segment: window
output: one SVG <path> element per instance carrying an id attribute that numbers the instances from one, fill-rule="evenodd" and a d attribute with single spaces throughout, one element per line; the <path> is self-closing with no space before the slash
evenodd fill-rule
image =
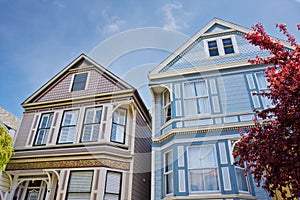
<path id="1" fill-rule="evenodd" d="M 214 56 L 218 56 L 219 54 L 217 43 L 216 39 L 215 41 L 210 41 L 208 42 L 209 54 L 211 57 Z"/>
<path id="2" fill-rule="evenodd" d="M 59 138 L 58 143 L 73 143 L 75 138 L 76 131 L 76 127 L 79 110 L 73 110 L 71 111 L 65 111 L 64 113 L 62 122 L 60 130 Z"/>
<path id="3" fill-rule="evenodd" d="M 248 186 L 249 182 L 248 181 L 248 177 L 245 176 L 245 171 L 243 167 L 239 165 L 234 165 L 236 176 L 237 181 L 238 189 L 240 192 L 248 192 Z M 232 151 L 232 153 L 238 147 L 234 145 L 239 141 L 231 141 L 233 142 Z M 236 163 L 239 159 L 239 157 L 234 157 L 232 156 L 233 161 L 232 164 Z"/>
<path id="4" fill-rule="evenodd" d="M 171 107 L 170 92 L 167 90 L 166 89 L 163 93 L 163 106 L 164 110 L 163 108 L 164 114 L 164 122 L 166 122 L 170 120 L 171 118 Z"/>
<path id="5" fill-rule="evenodd" d="M 222 39 L 224 50 L 225 54 L 230 54 L 234 53 L 234 50 L 231 38 L 225 38 L 227 39 Z"/>
<path id="6" fill-rule="evenodd" d="M 121 199 L 121 187 L 122 177 L 122 173 L 118 172 L 107 171 L 106 181 L 106 185 L 105 189 L 104 200 L 117 200 Z"/>
<path id="7" fill-rule="evenodd" d="M 269 84 L 266 79 L 265 73 L 263 72 L 258 72 L 257 74 L 256 72 L 256 76 L 258 87 L 260 92 L 266 92 L 270 89 L 268 89 L 268 84 Z M 272 104 L 271 99 L 269 99 L 266 97 L 260 96 L 262 101 L 263 105 L 265 108 L 268 107 L 272 106 Z"/>
<path id="8" fill-rule="evenodd" d="M 83 127 L 83 131 L 81 139 L 82 142 L 97 141 L 98 139 L 100 129 L 101 117 L 102 111 L 102 107 L 97 107 L 99 108 L 90 108 L 86 109 L 85 114 L 84 122 Z"/>
<path id="9" fill-rule="evenodd" d="M 26 196 L 24 197 L 21 191 L 18 195 L 19 198 L 22 198 L 19 196 L 23 196 L 23 199 L 30 200 L 34 200 L 45 199 L 46 195 L 46 182 L 41 180 L 30 180 L 25 182 L 28 186 L 27 185 Z M 14 198 L 18 199 L 17 197 Z"/>
<path id="10" fill-rule="evenodd" d="M 204 48 L 207 53 L 208 56 L 210 57 L 225 56 L 223 55 L 238 53 L 237 45 L 236 40 L 234 35 L 229 35 L 231 36 L 224 36 L 216 38 L 204 40 Z"/>
<path id="11" fill-rule="evenodd" d="M 206 81 L 202 80 L 203 81 L 189 82 L 184 83 L 184 103 L 185 115 L 188 116 L 201 114 L 201 115 L 210 113 L 210 107 L 208 95 L 207 85 Z"/>
<path id="12" fill-rule="evenodd" d="M 126 117 L 127 113 L 126 109 L 120 108 L 117 108 L 113 114 L 112 127 L 111 134 L 111 138 L 109 139 L 113 142 L 120 143 L 124 144 L 125 142 L 126 121 Z"/>
<path id="13" fill-rule="evenodd" d="M 219 191 L 218 175 L 217 170 L 217 165 L 215 147 L 214 145 L 204 145 L 200 146 L 196 146 L 190 147 L 188 149 L 188 163 L 190 191 L 193 192 L 204 192 Z"/>
<path id="14" fill-rule="evenodd" d="M 37 132 L 37 134 L 34 145 L 45 145 L 47 141 L 49 132 L 50 130 L 52 120 L 53 116 L 53 113 L 49 113 L 45 114 L 42 114 L 40 119 L 39 126 Z"/>
<path id="15" fill-rule="evenodd" d="M 170 194 L 174 192 L 173 189 L 173 181 L 174 183 L 173 176 L 173 164 L 172 151 L 168 151 L 170 152 L 165 153 L 164 158 L 164 177 L 165 189 L 165 193 L 166 195 Z"/>
<path id="16" fill-rule="evenodd" d="M 83 73 L 79 74 L 75 74 L 73 78 L 73 82 L 71 90 L 72 91 L 84 90 L 86 86 L 86 84 L 88 73 Z"/>
<path id="17" fill-rule="evenodd" d="M 78 199 L 83 200 L 90 200 L 91 192 L 92 181 L 93 175 L 93 171 L 77 171 L 75 172 L 71 172 L 70 174 L 70 178 L 68 187 L 67 198 L 65 199 L 70 200 Z"/>

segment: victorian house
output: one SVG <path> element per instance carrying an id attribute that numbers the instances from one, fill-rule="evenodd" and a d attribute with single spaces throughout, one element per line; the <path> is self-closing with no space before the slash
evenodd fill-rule
<path id="1" fill-rule="evenodd" d="M 88 57 L 82 54 L 51 79 L 26 100 L 22 104 L 24 111 L 20 127 L 17 133 L 14 145 L 14 153 L 4 173 L 9 177 L 9 189 L 1 193 L 3 199 L 12 200 L 62 200 L 67 199 L 90 200 L 107 199 L 114 200 L 137 199 L 150 199 L 151 136 L 151 120 L 147 109 L 143 103 L 136 89 L 131 86 Z"/>
<path id="2" fill-rule="evenodd" d="M 247 58 L 253 58 L 257 55 L 268 57 L 269 53 L 249 44 L 242 36 L 251 30 L 235 24 L 219 19 L 213 19 L 171 55 L 153 70 L 149 75 L 149 86 L 153 96 L 152 117 L 152 138 L 153 143 L 152 150 L 152 200 L 170 199 L 270 199 L 265 191 L 256 187 L 250 175 L 244 177 L 244 168 L 233 165 L 234 161 L 232 154 L 236 141 L 240 139 L 240 130 L 246 129 L 253 126 L 253 120 L 256 116 L 253 110 L 262 109 L 271 105 L 268 99 L 253 95 L 268 88 L 264 73 L 265 66 L 250 64 Z"/>

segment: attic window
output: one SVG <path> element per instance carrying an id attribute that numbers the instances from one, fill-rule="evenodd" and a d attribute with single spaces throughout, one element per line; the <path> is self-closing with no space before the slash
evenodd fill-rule
<path id="1" fill-rule="evenodd" d="M 73 82 L 71 90 L 72 91 L 85 90 L 87 79 L 88 73 L 82 73 L 80 74 L 75 74 L 73 78 Z"/>
<path id="2" fill-rule="evenodd" d="M 217 43 L 216 39 L 215 41 L 212 41 L 208 42 L 209 54 L 211 57 L 214 56 L 218 56 L 219 54 Z"/>
<path id="3" fill-rule="evenodd" d="M 234 54 L 238 53 L 238 50 L 236 40 L 234 35 L 226 35 L 228 36 L 223 36 L 221 37 L 208 39 L 204 41 L 204 48 L 207 53 L 208 56 L 211 57 L 215 57 L 222 56 L 230 54 Z"/>

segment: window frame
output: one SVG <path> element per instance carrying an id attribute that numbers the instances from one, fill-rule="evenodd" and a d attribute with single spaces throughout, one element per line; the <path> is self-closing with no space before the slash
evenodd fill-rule
<path id="1" fill-rule="evenodd" d="M 120 200 L 122 195 L 122 187 L 123 177 L 123 173 L 118 171 L 107 170 L 106 172 L 105 183 L 104 191 L 103 200 L 105 200 L 105 195 L 107 194 L 118 195 L 118 200 Z M 112 173 L 119 174 L 120 176 L 119 191 L 119 193 L 112 193 L 106 192 L 107 186 L 108 177 L 108 173 Z"/>
<path id="2" fill-rule="evenodd" d="M 76 73 L 72 75 L 72 80 L 70 85 L 69 92 L 73 92 L 86 90 L 89 82 L 88 83 L 89 77 L 89 72 L 79 72 L 81 73 Z M 82 75 L 80 74 L 87 74 L 86 78 L 85 83 L 84 89 L 81 89 L 73 90 L 75 82 L 73 81 L 75 81 L 75 77 L 78 75 Z"/>
<path id="3" fill-rule="evenodd" d="M 184 115 L 186 117 L 195 116 L 199 116 L 210 115 L 212 112 L 210 100 L 209 87 L 207 80 L 202 79 L 198 79 L 200 80 L 187 81 L 183 83 L 183 97 Z M 194 84 L 193 87 L 195 88 L 195 83 L 197 83 L 198 82 L 204 82 L 206 87 L 206 95 L 196 95 L 192 97 L 186 97 L 186 89 L 185 84 L 189 84 L 192 83 Z M 186 101 L 190 101 L 188 100 L 196 100 L 197 109 L 197 113 L 195 114 L 188 114 L 187 112 L 186 105 Z M 198 99 L 207 99 L 208 113 L 202 112 L 198 112 L 202 109 L 201 108 L 198 102 Z"/>
<path id="4" fill-rule="evenodd" d="M 39 123 L 36 133 L 34 141 L 33 146 L 44 146 L 48 143 L 47 142 L 49 135 L 52 123 L 53 123 L 53 120 L 54 112 L 49 112 L 51 113 L 42 113 L 40 116 Z M 45 115 L 49 115 L 47 122 L 47 126 L 43 128 L 39 127 L 42 125 L 43 116 L 47 116 Z M 43 136 L 43 138 L 40 145 L 39 143 L 38 145 L 37 141 L 40 135 L 41 134 L 39 134 L 41 130 L 45 130 L 46 133 Z M 44 143 L 43 142 L 42 144 L 43 140 L 45 140 Z M 50 124 L 49 121 L 49 117 L 50 119 Z M 48 126 L 50 127 L 47 127 Z"/>
<path id="5" fill-rule="evenodd" d="M 165 123 L 171 120 L 172 119 L 172 115 L 171 111 L 172 113 L 171 104 L 171 94 L 169 90 L 167 89 L 165 89 L 162 94 L 163 110 L 163 117 L 164 115 L 163 121 L 164 119 L 163 123 Z M 168 93 L 169 99 L 169 100 L 167 103 L 165 100 L 165 94 Z"/>
<path id="6" fill-rule="evenodd" d="M 224 56 L 229 56 L 239 54 L 238 46 L 237 43 L 235 35 L 226 35 L 218 37 L 210 38 L 203 40 L 204 47 L 204 51 L 205 51 L 208 58 L 218 58 Z M 214 41 L 216 41 L 217 45 L 217 47 L 219 55 L 214 56 L 210 56 L 210 53 L 209 48 L 210 50 L 208 43 Z M 225 39 L 229 39 L 229 38 L 231 39 L 232 47 L 234 52 L 232 53 L 226 54 L 225 51 L 225 47 L 223 41 Z"/>
<path id="7" fill-rule="evenodd" d="M 113 109 L 111 124 L 110 141 L 111 142 L 112 142 L 120 144 L 125 144 L 126 140 L 126 136 L 127 120 L 128 114 L 127 109 L 122 107 L 119 107 L 114 110 Z M 118 140 L 113 140 L 112 137 L 113 133 L 112 135 L 114 129 L 113 128 L 114 125 L 118 127 L 119 126 L 123 127 L 124 129 L 122 142 L 116 141 Z M 125 111 L 125 119 L 124 124 L 121 124 L 114 122 L 114 117 L 115 112 L 119 111 L 117 110 L 121 110 Z M 115 130 L 117 131 L 117 127 Z"/>
<path id="8" fill-rule="evenodd" d="M 174 151 L 170 150 L 166 152 L 165 151 L 163 158 L 163 162 L 164 166 L 163 168 L 164 184 L 164 192 L 165 196 L 170 196 L 174 194 L 174 177 L 173 170 L 174 172 L 173 152 Z M 169 165 L 166 160 L 169 153 L 171 157 L 171 161 L 170 165 L 172 166 L 170 170 L 169 170 L 166 168 L 170 166 Z M 168 187 L 169 183 L 171 185 L 172 191 L 173 192 L 168 193 Z M 172 180 L 171 184 L 168 181 L 168 177 L 171 176 L 172 176 L 173 182 Z"/>
<path id="9" fill-rule="evenodd" d="M 69 196 L 70 193 L 77 193 L 81 194 L 83 193 L 87 194 L 88 193 L 90 194 L 90 199 L 91 197 L 92 192 L 94 177 L 94 170 L 72 170 L 71 172 L 70 170 L 69 176 L 67 188 L 66 195 L 65 199 L 67 200 Z M 92 176 L 90 186 L 90 190 L 89 192 L 72 192 L 68 191 L 70 190 L 70 185 L 71 181 L 72 173 L 78 173 L 80 172 L 91 172 L 92 174 Z"/>
<path id="10" fill-rule="evenodd" d="M 72 110 L 64 110 L 61 121 L 58 135 L 57 142 L 55 143 L 60 144 L 73 144 L 75 141 L 76 140 L 77 128 L 79 117 L 80 111 L 79 109 L 76 109 Z M 74 140 L 71 142 L 60 142 L 60 139 L 62 131 L 63 128 L 67 128 L 65 127 L 74 127 L 75 129 L 74 136 Z M 75 125 L 69 125 L 63 126 L 65 116 L 65 112 L 66 113 L 68 112 L 77 112 L 77 116 L 76 123 Z"/>
<path id="11" fill-rule="evenodd" d="M 221 186 L 219 170 L 219 162 L 218 162 L 216 146 L 215 144 L 205 144 L 201 145 L 196 145 L 188 146 L 187 149 L 187 157 L 188 161 L 187 163 L 188 179 L 189 193 L 194 194 L 195 194 L 202 193 L 200 194 L 209 193 L 217 193 L 221 192 Z M 217 188 L 219 189 L 215 190 L 205 190 L 201 191 L 201 190 L 196 191 L 192 191 L 191 184 L 191 174 L 190 172 L 194 170 L 197 171 L 202 170 L 206 170 L 208 169 L 215 169 L 216 173 Z M 212 146 L 214 152 L 214 156 L 215 162 L 216 162 L 214 167 L 210 166 L 211 167 L 204 167 L 192 168 L 191 169 L 189 160 L 190 158 L 190 148 L 200 148 L 204 146 Z"/>
<path id="12" fill-rule="evenodd" d="M 101 130 L 102 118 L 103 110 L 103 106 L 98 106 L 96 107 L 91 107 L 85 108 L 84 116 L 82 125 L 82 129 L 81 133 L 80 140 L 81 143 L 90 142 L 94 142 L 99 141 L 99 137 Z M 92 133 L 91 131 L 90 140 L 85 141 L 83 140 L 84 136 L 85 125 L 86 126 L 93 126 L 94 128 L 94 125 L 99 125 L 99 129 L 98 133 L 97 140 L 92 140 Z M 94 111 L 93 114 L 93 122 L 91 123 L 86 123 L 87 114 L 88 110 L 92 110 Z M 97 109 L 101 109 L 100 120 L 99 118 L 99 123 L 95 123 L 94 120 L 95 116 L 95 112 L 97 112 Z"/>

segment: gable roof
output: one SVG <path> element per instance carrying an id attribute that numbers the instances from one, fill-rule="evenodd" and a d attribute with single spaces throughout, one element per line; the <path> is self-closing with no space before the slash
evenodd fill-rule
<path id="1" fill-rule="evenodd" d="M 81 54 L 57 74 L 47 82 L 40 88 L 24 101 L 21 105 L 25 105 L 26 104 L 31 103 L 41 95 L 53 84 L 57 81 L 71 69 L 78 64 L 83 60 L 88 62 L 91 65 L 96 68 L 101 72 L 102 72 L 104 76 L 116 84 L 120 86 L 126 90 L 134 90 L 134 87 L 133 87 L 129 84 L 99 64 L 84 54 Z"/>
<path id="2" fill-rule="evenodd" d="M 0 108 L 0 123 L 1 125 L 1 121 L 6 127 L 11 128 L 15 130 L 17 130 L 17 129 L 19 125 L 20 120 L 15 116 L 1 107 Z"/>
<path id="3" fill-rule="evenodd" d="M 215 18 L 212 20 L 195 34 L 187 41 L 161 63 L 148 74 L 149 79 L 161 78 L 163 77 L 157 74 L 162 73 L 163 73 L 165 68 L 171 63 L 176 61 L 176 59 L 187 51 L 195 42 L 201 38 L 206 37 L 217 35 L 219 34 L 237 32 L 244 34 L 251 32 L 252 30 L 244 27 L 218 18 Z M 284 41 L 280 40 L 285 46 L 290 47 L 290 44 Z M 249 65 L 248 60 L 248 59 L 242 64 Z M 164 73 L 164 78 L 166 75 L 172 75 L 172 71 L 170 74 L 167 72 L 168 73 Z M 178 75 L 178 72 L 174 72 L 177 73 Z"/>

